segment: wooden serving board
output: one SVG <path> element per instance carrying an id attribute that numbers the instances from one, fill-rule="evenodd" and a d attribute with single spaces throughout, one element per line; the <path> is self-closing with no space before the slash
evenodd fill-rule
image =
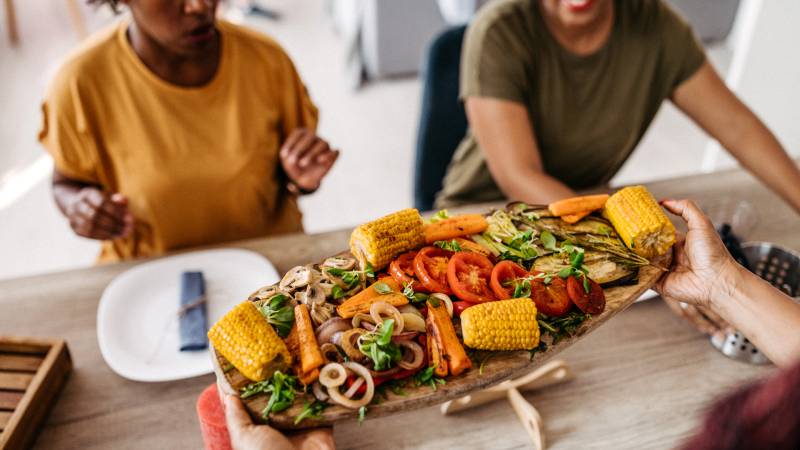
<path id="1" fill-rule="evenodd" d="M 387 390 L 386 395 L 379 403 L 368 405 L 367 419 L 435 405 L 525 374 L 583 338 L 589 333 L 632 304 L 659 279 L 671 262 L 672 251 L 653 260 L 651 265 L 640 268 L 638 284 L 604 289 L 606 300 L 605 311 L 584 322 L 573 335 L 562 339 L 555 345 L 548 345 L 546 352 L 536 352 L 532 360 L 528 351 L 496 352 L 487 360 L 481 374 L 476 366 L 461 375 L 447 377 L 446 384 L 438 386 L 435 391 L 429 386 L 407 386 L 402 388 L 406 395 L 399 395 Z M 319 419 L 306 419 L 295 426 L 294 421 L 306 402 L 315 400 L 310 392 L 305 399 L 301 399 L 288 409 L 278 414 L 270 414 L 269 424 L 277 428 L 286 430 L 330 426 L 337 422 L 357 419 L 358 411 L 335 405 L 326 408 Z M 230 367 L 227 360 L 215 352 L 211 345 L 211 354 L 220 389 L 225 393 L 234 394 L 250 382 L 236 370 L 222 370 Z M 265 422 L 261 414 L 269 399 L 265 394 L 243 400 L 253 419 L 259 422 Z"/>
<path id="2" fill-rule="evenodd" d="M 0 336 L 0 449 L 20 449 L 29 447 L 33 443 L 39 426 L 51 408 L 72 367 L 71 359 L 64 340 L 46 340 Z"/>

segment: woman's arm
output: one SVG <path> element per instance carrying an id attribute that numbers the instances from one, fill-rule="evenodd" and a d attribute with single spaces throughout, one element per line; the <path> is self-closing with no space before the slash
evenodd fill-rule
<path id="1" fill-rule="evenodd" d="M 127 199 L 119 193 L 109 194 L 104 192 L 96 186 L 79 181 L 71 179 L 54 169 L 52 180 L 52 189 L 55 202 L 61 212 L 69 221 L 71 227 L 77 235 L 92 239 L 107 240 L 126 236 L 133 230 L 133 217 L 128 210 Z"/>
<path id="2" fill-rule="evenodd" d="M 688 230 L 684 242 L 676 244 L 673 267 L 659 282 L 656 288 L 663 297 L 683 301 L 697 306 L 709 308 L 742 333 L 778 366 L 786 367 L 800 361 L 800 306 L 787 296 L 736 263 L 722 243 L 709 219 L 690 201 L 670 201 L 664 201 L 664 206 L 673 213 L 679 215 L 687 222 Z"/>
<path id="3" fill-rule="evenodd" d="M 709 63 L 705 62 L 703 66 L 691 77 L 676 88 L 672 96 L 672 101 L 710 135 L 721 143 L 740 163 L 792 206 L 796 211 L 800 212 L 800 171 L 785 151 L 776 138 L 756 115 L 730 91 Z"/>
<path id="4" fill-rule="evenodd" d="M 482 97 L 469 97 L 466 101 L 466 110 L 471 130 L 485 155 L 488 168 L 502 191 L 509 198 L 535 204 L 545 204 L 576 195 L 569 187 L 544 172 L 538 147 L 527 109 L 522 105 L 511 101 Z"/>

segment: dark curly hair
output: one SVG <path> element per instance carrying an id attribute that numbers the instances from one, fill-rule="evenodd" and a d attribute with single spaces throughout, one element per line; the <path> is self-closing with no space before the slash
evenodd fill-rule
<path id="1" fill-rule="evenodd" d="M 119 13 L 119 5 L 122 3 L 121 0 L 87 0 L 87 4 L 101 6 L 107 4 L 115 13 Z"/>

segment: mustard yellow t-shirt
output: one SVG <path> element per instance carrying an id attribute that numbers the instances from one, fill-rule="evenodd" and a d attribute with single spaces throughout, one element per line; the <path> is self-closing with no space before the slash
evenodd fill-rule
<path id="1" fill-rule="evenodd" d="M 266 36 L 226 22 L 217 22 L 221 37 L 221 58 L 215 77 L 204 86 L 195 88 L 178 87 L 161 79 L 145 66 L 126 39 L 127 20 L 96 35 L 67 60 L 51 83 L 42 106 L 44 119 L 39 139 L 53 157 L 57 170 L 71 178 L 98 185 L 108 192 L 120 192 L 128 197 L 130 210 L 135 218 L 135 231 L 126 238 L 103 242 L 101 260 L 106 261 L 153 255 L 174 249 L 302 230 L 301 217 L 295 197 L 288 192 L 278 156 L 279 147 L 292 130 L 299 127 L 315 130 L 318 114 L 289 57 L 278 44 Z"/>

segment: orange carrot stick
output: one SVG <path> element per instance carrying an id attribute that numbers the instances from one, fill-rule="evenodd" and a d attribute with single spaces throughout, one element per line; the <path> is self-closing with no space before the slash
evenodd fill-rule
<path id="1" fill-rule="evenodd" d="M 434 223 L 425 225 L 424 230 L 425 239 L 428 244 L 432 244 L 436 241 L 449 240 L 462 236 L 481 233 L 488 227 L 488 223 L 482 215 L 476 214 L 466 214 L 457 216 Z"/>
<path id="2" fill-rule="evenodd" d="M 429 313 L 426 319 L 426 331 L 427 347 L 429 366 L 434 367 L 434 374 L 439 377 L 443 378 L 447 376 L 448 372 L 448 364 L 446 360 L 443 356 L 442 347 L 437 333 L 435 327 L 433 315 Z"/>
<path id="3" fill-rule="evenodd" d="M 472 367 L 472 363 L 457 336 L 446 306 L 440 302 L 434 307 L 430 301 L 427 303 L 428 317 L 432 319 L 434 340 L 440 342 L 442 353 L 447 361 L 449 372 L 453 375 L 457 375 Z"/>
<path id="4" fill-rule="evenodd" d="M 408 299 L 400 293 L 401 289 L 400 285 L 390 277 L 384 277 L 377 282 L 350 298 L 337 307 L 338 315 L 344 318 L 351 318 L 359 313 L 368 313 L 372 304 L 378 301 L 384 301 L 394 306 L 401 306 L 408 303 Z M 375 285 L 379 283 L 383 283 L 389 287 L 392 291 L 391 293 L 382 293 L 375 290 Z"/>
<path id="5" fill-rule="evenodd" d="M 549 211 L 554 215 L 559 216 L 566 216 L 601 209 L 604 205 L 609 196 L 608 194 L 597 194 L 570 198 L 561 200 L 551 203 L 548 207 Z"/>
<path id="6" fill-rule="evenodd" d="M 297 331 L 297 336 L 299 344 L 299 351 L 302 373 L 309 374 L 324 363 L 324 359 L 317 343 L 313 327 L 307 306 L 304 304 L 300 304 L 295 307 L 295 327 Z"/>
<path id="7" fill-rule="evenodd" d="M 559 217 L 565 222 L 569 224 L 573 224 L 576 223 L 581 220 L 585 217 L 589 215 L 593 211 L 584 211 L 584 212 L 573 214 L 563 216 Z"/>

